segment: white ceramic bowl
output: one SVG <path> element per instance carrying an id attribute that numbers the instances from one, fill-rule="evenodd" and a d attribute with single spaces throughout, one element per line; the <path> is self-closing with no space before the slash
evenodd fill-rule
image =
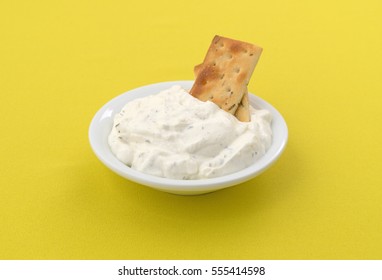
<path id="1" fill-rule="evenodd" d="M 104 105 L 96 114 L 91 122 L 89 130 L 89 136 L 90 144 L 97 157 L 109 168 L 116 173 L 125 178 L 138 183 L 163 191 L 176 194 L 191 195 L 206 193 L 229 187 L 246 181 L 258 175 L 265 170 L 278 159 L 286 146 L 288 135 L 288 131 L 286 123 L 280 113 L 271 105 L 253 94 L 249 95 L 250 102 L 253 107 L 258 109 L 260 108 L 269 110 L 273 117 L 272 125 L 273 137 L 272 144 L 266 154 L 253 164 L 245 169 L 235 173 L 216 178 L 195 180 L 179 180 L 163 178 L 145 174 L 135 170 L 125 165 L 116 158 L 112 153 L 109 147 L 107 139 L 112 127 L 114 115 L 120 112 L 123 106 L 131 100 L 157 93 L 162 90 L 167 89 L 174 85 L 179 85 L 188 90 L 192 87 L 193 81 L 173 81 L 153 84 L 134 89 L 116 97 Z"/>

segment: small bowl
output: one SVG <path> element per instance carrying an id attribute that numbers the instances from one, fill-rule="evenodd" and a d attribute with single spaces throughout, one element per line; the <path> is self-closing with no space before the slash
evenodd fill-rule
<path id="1" fill-rule="evenodd" d="M 283 151 L 286 145 L 288 136 L 288 131 L 286 123 L 280 113 L 270 104 L 253 94 L 249 94 L 250 104 L 257 109 L 266 109 L 270 111 L 273 117 L 272 126 L 273 136 L 272 143 L 266 154 L 250 166 L 240 171 L 227 175 L 215 178 L 192 180 L 180 180 L 157 177 L 137 171 L 127 166 L 118 160 L 111 151 L 108 144 L 108 136 L 112 128 L 114 115 L 120 112 L 125 104 L 134 99 L 154 94 L 169 88 L 174 85 L 179 85 L 188 90 L 192 87 L 193 81 L 172 81 L 153 84 L 137 88 L 129 91 L 116 97 L 107 103 L 96 113 L 91 122 L 89 130 L 89 136 L 90 144 L 94 152 L 101 162 L 114 172 L 127 179 L 146 186 L 162 191 L 176 194 L 189 195 L 193 195 L 206 193 L 233 186 L 251 179 L 263 172 L 277 160 Z"/>

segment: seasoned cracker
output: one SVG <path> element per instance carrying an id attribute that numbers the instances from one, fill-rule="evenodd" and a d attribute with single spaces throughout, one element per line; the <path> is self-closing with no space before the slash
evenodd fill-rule
<path id="1" fill-rule="evenodd" d="M 247 85 L 253 72 L 263 48 L 247 43 L 219 36 L 215 36 L 209 48 L 198 75 L 193 86 L 190 91 L 193 96 L 204 101 L 210 100 L 229 113 L 234 114 L 239 106 L 241 101 L 247 90 Z"/>
<path id="2" fill-rule="evenodd" d="M 251 118 L 249 107 L 249 100 L 248 95 L 248 91 L 246 88 L 246 91 L 243 96 L 237 109 L 234 113 L 235 117 L 240 121 L 245 122 L 249 122 Z M 202 68 L 202 64 L 199 64 L 194 67 L 194 74 L 196 78 L 198 76 L 200 71 Z"/>

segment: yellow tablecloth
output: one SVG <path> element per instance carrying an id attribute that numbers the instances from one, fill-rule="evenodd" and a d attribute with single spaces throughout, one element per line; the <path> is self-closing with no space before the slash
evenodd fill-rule
<path id="1" fill-rule="evenodd" d="M 377 0 L 352 1 L 104 1 L 3 1 L 0 5 L 0 110 L 1 114 L 0 217 L 0 259 L 382 259 L 382 112 L 382 16 L 382 2 Z M 126 180 L 111 172 L 99 162 L 90 149 L 88 138 L 88 126 L 95 112 L 110 99 L 130 89 L 155 82 L 193 79 L 193 66 L 201 62 L 214 34 L 251 42 L 262 46 L 264 51 L 250 83 L 249 90 L 274 105 L 286 118 L 290 135 L 287 149 L 278 162 L 259 177 L 238 186 L 206 195 L 189 197 L 162 193 Z"/>

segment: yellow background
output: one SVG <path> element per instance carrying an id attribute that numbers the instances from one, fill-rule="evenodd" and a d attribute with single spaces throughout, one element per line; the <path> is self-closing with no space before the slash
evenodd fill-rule
<path id="1" fill-rule="evenodd" d="M 2 1 L 0 5 L 0 132 L 0 259 L 382 259 L 382 111 L 382 2 L 378 0 L 352 1 L 190 1 Z M 193 79 L 193 66 L 201 62 L 212 38 L 216 34 L 255 43 L 265 48 L 248 88 L 275 106 L 284 116 L 289 127 L 290 137 L 286 151 L 273 167 L 255 179 L 232 188 L 206 195 L 190 197 L 167 194 L 125 180 L 110 171 L 96 159 L 88 144 L 88 127 L 92 117 L 101 106 L 113 97 L 136 87 L 156 82 Z"/>

